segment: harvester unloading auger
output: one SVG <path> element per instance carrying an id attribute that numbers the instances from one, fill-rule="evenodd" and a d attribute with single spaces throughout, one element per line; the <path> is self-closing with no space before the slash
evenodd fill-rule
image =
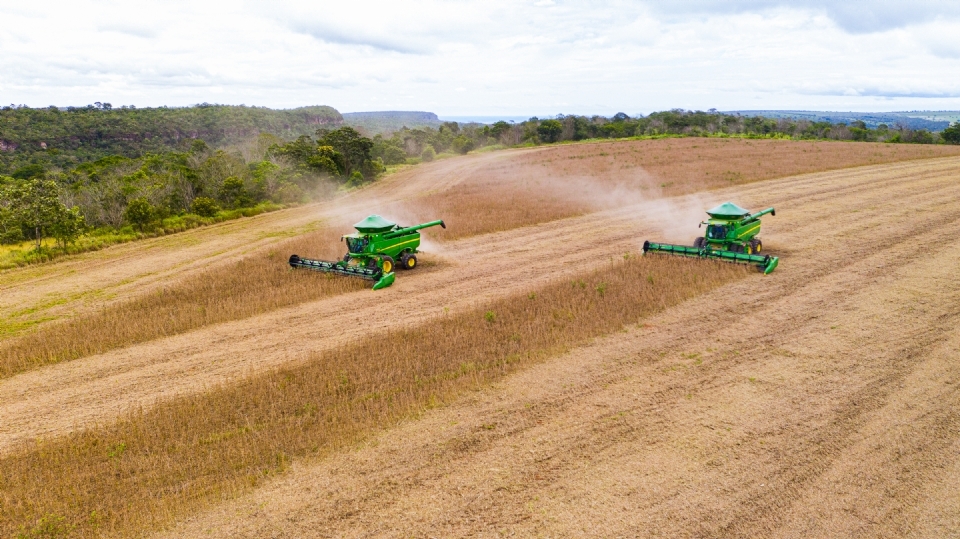
<path id="1" fill-rule="evenodd" d="M 346 242 L 348 251 L 342 260 L 333 262 L 301 258 L 295 254 L 290 256 L 289 263 L 292 268 L 304 268 L 327 273 L 331 273 L 374 281 L 373 290 L 389 287 L 395 280 L 394 269 L 398 260 L 401 268 L 414 269 L 418 262 L 416 257 L 420 243 L 420 235 L 419 230 L 437 225 L 447 228 L 442 219 L 409 227 L 402 227 L 377 215 L 372 215 L 354 225 L 358 233 L 344 235 L 340 240 Z"/>
<path id="2" fill-rule="evenodd" d="M 753 214 L 735 204 L 728 202 L 706 212 L 711 218 L 699 224 L 707 226 L 706 235 L 695 240 L 693 247 L 658 243 L 644 241 L 643 252 L 659 252 L 691 257 L 712 258 L 738 263 L 752 264 L 765 274 L 772 273 L 779 263 L 779 258 L 761 254 L 763 247 L 761 240 L 757 237 L 761 227 L 760 217 L 767 214 L 775 215 L 775 209 L 771 207 Z"/>

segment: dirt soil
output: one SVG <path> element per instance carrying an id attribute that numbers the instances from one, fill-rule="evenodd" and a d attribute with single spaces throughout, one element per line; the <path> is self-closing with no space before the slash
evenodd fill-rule
<path id="1" fill-rule="evenodd" d="M 960 361 L 960 284 L 955 277 L 960 259 L 960 158 L 942 158 L 795 176 L 686 196 L 652 200 L 515 230 L 428 246 L 429 255 L 444 263 L 401 276 L 389 291 L 350 293 L 28 372 L 0 382 L 0 452 L 114 418 L 130 408 L 301 360 L 307 353 L 325 349 L 561 279 L 638 249 L 646 237 L 690 243 L 704 208 L 730 199 L 749 208 L 777 206 L 777 217 L 764 218 L 764 249 L 783 258 L 772 276 L 751 278 L 674 308 L 638 327 L 577 349 L 322 462 L 296 464 L 289 474 L 245 497 L 183 523 L 171 536 L 321 537 L 386 536 L 852 536 L 948 536 L 960 534 Z M 325 219 L 352 222 L 370 212 L 371 204 L 387 204 L 455 186 L 474 167 L 515 155 L 507 151 L 439 162 L 406 181 L 390 180 L 337 202 L 226 223 L 187 235 L 150 240 L 15 273 L 3 282 L 2 315 L 33 306 L 50 317 L 139 293 L 184 274 L 237 258 Z"/>
<path id="2" fill-rule="evenodd" d="M 778 216 L 765 220 L 765 245 L 783 258 L 775 274 L 740 281 L 669 310 L 638 327 L 591 343 L 376 437 L 356 449 L 319 462 L 297 464 L 289 474 L 243 498 L 182 523 L 168 537 L 453 537 L 539 536 L 550 537 L 944 537 L 960 535 L 960 282 L 955 278 L 960 257 L 960 159 L 883 166 L 775 180 L 712 195 L 716 199 L 735 198 L 751 207 L 775 204 Z M 586 222 L 556 222 L 540 242 Z M 615 253 L 632 238 L 607 230 Z M 497 283 L 508 287 L 517 276 L 507 273 Z M 643 233 L 655 228 L 637 213 Z M 616 219 L 611 213 L 586 219 Z"/>

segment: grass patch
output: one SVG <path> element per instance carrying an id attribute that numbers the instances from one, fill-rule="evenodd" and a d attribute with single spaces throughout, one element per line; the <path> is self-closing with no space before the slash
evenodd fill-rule
<path id="1" fill-rule="evenodd" d="M 21 336 L 7 339 L 0 346 L 0 379 L 42 366 L 79 358 L 134 344 L 181 333 L 210 324 L 240 319 L 292 305 L 369 287 L 365 281 L 290 269 L 287 263 L 289 255 L 295 253 L 338 257 L 342 248 L 339 230 L 323 229 L 281 243 L 269 251 L 257 253 L 233 263 L 192 275 L 182 280 L 126 301 L 115 303 L 88 314 L 58 323 L 49 323 Z M 33 320 L 26 323 L 3 322 L 1 334 L 25 330 L 39 321 Z"/>
<path id="2" fill-rule="evenodd" d="M 55 526 L 64 537 L 129 536 L 170 524 L 175 519 L 244 492 L 285 471 L 293 458 L 313 458 L 357 441 L 362 436 L 455 398 L 462 391 L 478 388 L 516 370 L 623 327 L 649 315 L 754 272 L 749 268 L 712 261 L 643 257 L 614 262 L 599 270 L 497 301 L 463 313 L 443 316 L 420 326 L 379 335 L 335 351 L 314 354 L 303 365 L 264 373 L 198 394 L 164 402 L 149 410 L 132 412 L 118 422 L 47 441 L 0 459 L 0 536 L 9 537 Z"/>

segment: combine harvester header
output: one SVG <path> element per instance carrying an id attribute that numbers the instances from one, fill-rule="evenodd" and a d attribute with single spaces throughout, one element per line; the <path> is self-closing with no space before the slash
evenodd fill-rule
<path id="1" fill-rule="evenodd" d="M 389 287 L 395 280 L 394 269 L 398 260 L 402 269 L 413 269 L 418 265 L 417 256 L 421 236 L 419 230 L 437 225 L 447 228 L 442 219 L 409 227 L 402 227 L 377 215 L 372 215 L 353 226 L 358 232 L 342 236 L 340 241 L 345 241 L 348 251 L 342 260 L 333 262 L 301 258 L 295 254 L 290 256 L 289 265 L 293 268 L 301 268 L 359 278 L 374 281 L 373 290 Z"/>
<path id="2" fill-rule="evenodd" d="M 765 274 L 772 273 L 779 263 L 779 258 L 760 254 L 763 249 L 762 241 L 758 237 L 761 225 L 760 218 L 766 214 L 775 215 L 775 209 L 771 207 L 753 214 L 731 202 L 727 202 L 706 212 L 711 218 L 701 222 L 700 226 L 707 225 L 706 235 L 695 240 L 693 247 L 644 241 L 643 252 L 658 252 L 684 256 L 717 259 L 738 263 L 752 264 Z"/>

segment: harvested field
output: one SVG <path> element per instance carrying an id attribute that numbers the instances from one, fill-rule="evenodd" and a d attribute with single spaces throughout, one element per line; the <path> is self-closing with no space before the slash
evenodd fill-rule
<path id="1" fill-rule="evenodd" d="M 225 499 L 175 526 L 169 536 L 483 536 L 506 530 L 524 536 L 951 536 L 960 533 L 955 456 L 960 443 L 960 375 L 951 359 L 960 349 L 960 285 L 952 278 L 960 252 L 951 246 L 960 229 L 960 158 L 895 163 L 749 183 L 684 196 L 622 200 L 533 226 L 430 244 L 431 257 L 440 265 L 404 276 L 389 290 L 339 293 L 256 311 L 252 314 L 0 379 L 0 453 L 6 463 L 70 442 L 96 466 L 118 465 L 118 440 L 102 450 L 78 442 L 122 426 L 114 421 L 136 409 L 155 426 L 204 415 L 156 416 L 175 402 L 197 402 L 274 372 L 304 372 L 339 350 L 358 349 L 395 332 L 416 332 L 471 313 L 499 312 L 489 306 L 594 270 L 639 249 L 644 237 L 690 242 L 703 207 L 730 199 L 750 208 L 776 205 L 778 216 L 764 219 L 764 244 L 783 261 L 771 277 L 752 275 L 665 310 L 635 327 L 538 360 L 496 383 L 374 436 L 357 450 L 293 451 L 268 463 L 285 471 L 260 478 L 254 490 L 231 502 L 237 485 L 184 474 L 178 488 L 158 493 L 154 509 L 109 520 L 120 534 L 173 517 L 163 504 L 196 480 L 201 499 Z M 454 158 L 410 186 L 388 181 L 322 213 L 332 229 L 367 209 L 361 196 L 388 210 L 405 201 L 395 218 L 414 222 L 418 193 L 434 198 L 479 180 L 473 170 L 542 155 L 542 150 Z M 226 244 L 200 239 L 174 284 L 237 261 L 237 252 L 202 252 Z M 157 274 L 131 280 L 151 291 L 170 281 L 169 251 L 152 246 L 138 264 L 156 263 Z M 22 306 L 31 306 L 28 279 L 3 284 Z M 60 515 L 37 509 L 26 526 L 68 524 Z M 95 283 L 137 273 L 123 261 L 116 276 L 90 263 Z M 286 240 L 265 236 L 246 245 L 251 258 Z M 107 306 L 145 293 L 117 284 Z M 364 426 L 393 424 L 397 418 L 376 411 Z M 214 442 L 248 435 L 212 429 Z M 527 226 L 542 216 L 536 212 L 516 222 Z M 85 299 L 65 303 L 81 315 Z M 225 238 L 254 237 L 237 228 Z M 517 198 L 504 183 L 501 199 Z M 170 462 L 181 454 L 157 449 Z M 43 291 L 57 290 L 53 282 L 40 281 Z M 297 426 L 296 413 L 283 428 Z"/>
<path id="2" fill-rule="evenodd" d="M 369 288 L 363 281 L 324 276 L 318 280 L 317 275 L 290 271 L 286 262 L 292 252 L 315 252 L 335 258 L 340 257 L 340 252 L 332 252 L 332 247 L 340 245 L 338 231 L 324 229 L 279 244 L 275 249 L 249 256 L 232 264 L 191 275 L 172 286 L 110 305 L 100 310 L 56 324 L 48 324 L 22 337 L 8 340 L 0 345 L 0 378 L 49 364 L 105 352 L 109 350 L 176 334 L 212 324 L 244 318 L 292 305 L 346 292 Z"/>
<path id="3" fill-rule="evenodd" d="M 530 225 L 665 196 L 673 196 L 788 175 L 856 166 L 960 154 L 960 148 L 953 146 L 691 138 L 564 145 L 478 154 L 421 165 L 396 174 L 379 183 L 336 200 L 225 223 L 165 237 L 121 245 L 48 264 L 0 272 L 0 335 L 22 334 L 44 324 L 164 288 L 171 289 L 187 276 L 234 263 L 237 258 L 269 250 L 285 239 L 324 227 L 342 231 L 369 213 L 380 213 L 411 223 L 442 217 L 452 226 L 442 236 L 448 240 Z"/>
<path id="4" fill-rule="evenodd" d="M 644 326 L 592 342 L 388 432 L 353 451 L 345 451 L 315 464 L 294 464 L 285 476 L 238 500 L 183 523 L 163 537 L 359 536 L 490 536 L 506 532 L 519 536 L 952 537 L 960 533 L 957 478 L 960 474 L 960 362 L 960 283 L 954 277 L 960 249 L 953 240 L 960 232 L 960 160 L 931 165 L 920 163 L 759 183 L 740 190 L 739 199 L 772 201 L 779 210 L 766 239 L 785 258 L 774 275 L 740 280 L 646 320 Z"/>
<path id="5" fill-rule="evenodd" d="M 687 299 L 747 275 L 750 269 L 715 262 L 631 257 L 591 273 L 518 296 L 493 302 L 481 309 L 448 316 L 418 328 L 397 331 L 309 358 L 304 366 L 269 373 L 200 395 L 171 401 L 145 413 L 138 412 L 109 427 L 82 432 L 0 461 L 0 524 L 0 535 L 14 534 L 22 523 L 38 523 L 46 514 L 63 517 L 60 525 L 78 535 L 129 535 L 215 501 L 226 493 L 240 493 L 285 470 L 292 458 L 322 454 L 355 440 L 365 429 L 382 428 L 409 414 L 450 401 L 464 390 L 480 387 L 506 374 Z"/>
<path id="6" fill-rule="evenodd" d="M 449 215 L 450 239 L 510 229 L 656 198 L 676 196 L 793 175 L 852 167 L 960 154 L 960 147 L 871 143 L 867 144 L 806 141 L 695 138 L 592 143 L 545 148 L 534 152 L 518 153 L 516 158 L 476 169 L 452 188 L 426 196 L 408 207 L 417 218 L 426 219 L 428 215 Z"/>

